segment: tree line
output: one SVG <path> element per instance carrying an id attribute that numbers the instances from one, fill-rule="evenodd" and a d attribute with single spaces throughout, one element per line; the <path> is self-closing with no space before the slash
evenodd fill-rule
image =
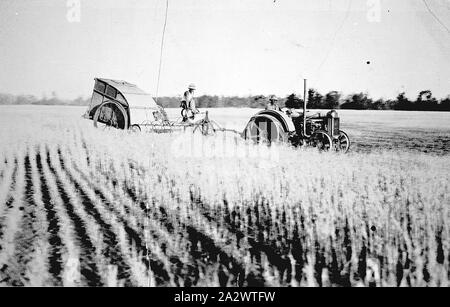
<path id="1" fill-rule="evenodd" d="M 415 100 L 411 100 L 407 98 L 404 92 L 400 93 L 395 99 L 390 99 L 386 100 L 382 99 L 375 100 L 371 98 L 365 93 L 358 93 L 349 95 L 343 99 L 340 93 L 336 91 L 329 92 L 324 96 L 313 89 L 308 90 L 308 108 L 325 109 L 345 109 L 368 110 L 399 110 L 422 111 L 450 111 L 450 96 L 439 100 L 435 98 L 430 90 L 425 90 L 420 92 Z"/>
<path id="2" fill-rule="evenodd" d="M 91 99 L 89 98 L 77 97 L 79 98 L 68 100 L 70 99 L 62 99 L 58 97 L 55 93 L 52 93 L 51 97 L 44 96 L 43 98 L 38 98 L 32 95 L 18 95 L 4 94 L 0 93 L 0 105 L 60 105 L 81 106 L 85 106 L 89 105 Z"/>
<path id="3" fill-rule="evenodd" d="M 407 98 L 405 92 L 401 93 L 394 99 L 379 99 L 375 100 L 369 97 L 367 93 L 356 93 L 343 97 L 342 93 L 335 91 L 331 91 L 324 95 L 313 89 L 309 89 L 307 97 L 307 106 L 311 109 L 345 109 L 368 110 L 394 110 L 429 111 L 450 111 L 450 96 L 439 100 L 435 98 L 430 90 L 425 90 L 420 92 L 415 100 L 411 100 Z M 268 102 L 268 97 L 260 95 L 256 96 L 242 97 L 233 96 L 229 97 L 203 95 L 196 98 L 196 105 L 200 108 L 229 107 L 239 107 L 264 108 Z M 279 99 L 278 104 L 282 107 L 299 108 L 303 108 L 303 99 L 294 94 Z M 160 97 L 157 102 L 164 107 L 178 107 L 180 103 L 179 98 L 173 97 Z"/>
<path id="4" fill-rule="evenodd" d="M 425 90 L 420 92 L 415 99 L 411 100 L 407 98 L 404 92 L 399 94 L 395 99 L 380 99 L 374 100 L 366 93 L 357 93 L 344 96 L 339 91 L 330 91 L 324 95 L 314 89 L 309 89 L 307 97 L 307 105 L 309 109 L 346 109 L 369 110 L 394 110 L 429 111 L 450 111 L 450 96 L 439 100 L 435 98 L 430 90 Z M 264 108 L 268 101 L 268 97 L 261 95 L 250 96 L 246 97 L 232 96 L 202 95 L 195 99 L 198 108 L 239 107 Z M 0 93 L 0 105 L 13 105 L 17 104 L 21 105 L 25 104 L 30 105 L 63 105 L 86 106 L 90 103 L 90 98 L 79 97 L 72 100 L 66 100 L 58 98 L 54 92 L 50 98 L 46 97 L 40 98 L 30 95 L 13 95 Z M 278 102 L 281 107 L 303 108 L 303 99 L 294 94 L 284 97 L 280 97 Z M 180 107 L 180 97 L 158 97 L 157 102 L 164 107 Z"/>

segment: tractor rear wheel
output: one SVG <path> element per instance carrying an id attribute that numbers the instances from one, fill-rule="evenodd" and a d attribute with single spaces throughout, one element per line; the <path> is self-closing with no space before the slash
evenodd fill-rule
<path id="1" fill-rule="evenodd" d="M 331 137 L 324 131 L 317 131 L 312 134 L 312 135 L 309 140 L 309 145 L 315 147 L 320 150 L 323 151 L 329 151 L 331 148 L 333 143 Z"/>
<path id="2" fill-rule="evenodd" d="M 251 119 L 247 125 L 244 131 L 244 138 L 252 140 L 257 143 L 263 143 L 270 144 L 274 142 L 283 142 L 287 141 L 287 134 L 279 120 L 273 116 L 266 114 L 261 114 Z"/>
<path id="3" fill-rule="evenodd" d="M 128 129 L 128 116 L 126 110 L 118 103 L 114 101 L 108 101 L 102 103 L 96 110 L 93 118 L 94 122 L 94 126 L 97 128 L 110 129 L 108 128 L 123 129 Z"/>

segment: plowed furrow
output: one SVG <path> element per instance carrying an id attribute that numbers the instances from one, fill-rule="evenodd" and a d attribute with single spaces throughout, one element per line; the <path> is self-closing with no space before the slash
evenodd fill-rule
<path id="1" fill-rule="evenodd" d="M 183 229 L 189 229 L 188 233 L 190 233 L 189 240 L 194 240 L 194 246 L 198 242 L 197 238 L 207 246 L 204 250 L 211 250 L 216 251 L 215 247 L 230 245 L 225 242 L 220 242 L 225 244 L 218 244 L 219 242 L 215 242 L 208 233 L 213 234 L 206 225 L 211 226 L 213 230 L 215 229 L 217 233 L 222 233 L 221 237 L 226 238 L 225 241 L 232 239 L 236 248 L 240 247 L 248 250 L 259 259 L 261 252 L 265 254 L 270 264 L 278 268 L 282 271 L 286 270 L 288 265 L 286 259 L 283 259 L 276 249 L 269 245 L 269 243 L 259 242 L 231 225 L 223 218 L 219 220 L 212 215 L 207 207 L 200 201 L 193 199 L 190 208 L 192 212 L 190 215 L 198 217 L 197 215 L 203 216 L 205 220 L 199 224 L 200 228 L 205 227 L 206 233 L 193 226 L 189 226 L 186 224 L 173 225 L 169 221 L 170 218 L 162 207 L 159 214 L 154 213 L 154 218 L 158 218 L 163 224 L 169 232 L 178 227 L 183 227 Z M 240 275 L 242 265 L 226 252 L 221 249 L 220 258 L 225 266 L 232 266 L 232 274 Z M 205 257 L 210 258 L 217 258 L 217 252 L 205 253 L 201 250 L 202 257 L 197 256 L 197 252 L 193 253 L 194 258 L 201 259 Z M 261 269 L 256 272 L 251 272 L 256 276 L 256 280 L 250 285 L 256 285 L 260 286 L 263 279 L 260 275 Z M 131 198 L 135 198 L 136 194 L 131 188 L 127 187 L 126 192 Z M 132 166 L 135 171 L 139 170 L 144 173 L 146 171 L 134 165 Z M 140 208 L 144 211 L 145 205 L 141 201 Z M 242 238 L 247 238 L 243 242 Z"/>
<path id="2" fill-rule="evenodd" d="M 8 193 L 7 191 L 6 201 L 3 208 L 2 209 L 0 216 L 0 253 L 2 249 L 2 240 L 4 233 L 5 222 L 8 215 L 9 210 L 12 209 L 14 198 L 11 194 L 11 191 L 14 191 L 16 187 L 18 168 L 17 160 L 15 160 L 14 167 L 12 174 L 11 184 Z"/>
<path id="3" fill-rule="evenodd" d="M 7 285 L 11 285 L 19 279 L 17 272 L 18 265 L 14 258 L 17 244 L 16 239 L 18 232 L 22 229 L 20 229 L 23 213 L 23 209 L 25 189 L 25 172 L 23 163 L 19 163 L 18 161 L 23 161 L 20 152 L 15 158 L 15 166 L 16 170 L 11 183 L 11 190 L 7 193 L 9 194 L 6 208 L 3 214 L 1 223 L 2 225 L 2 233 L 0 255 L 0 283 Z"/>
<path id="4" fill-rule="evenodd" d="M 127 195 L 134 203 L 138 204 L 142 212 L 146 215 L 150 212 L 151 224 L 158 224 L 167 231 L 172 241 L 177 241 L 178 234 L 174 233 L 174 229 L 182 229 L 187 234 L 182 237 L 183 241 L 187 242 L 186 246 L 199 246 L 200 250 L 189 249 L 186 251 L 189 255 L 191 260 L 189 262 L 195 264 L 194 269 L 194 275 L 198 275 L 198 267 L 206 267 L 216 262 L 217 258 L 226 267 L 230 267 L 230 273 L 235 276 L 236 280 L 234 284 L 238 284 L 242 285 L 244 280 L 244 272 L 243 265 L 223 250 L 215 243 L 213 239 L 192 225 L 188 226 L 179 220 L 168 215 L 164 208 L 160 207 L 158 211 L 154 205 L 147 208 L 145 202 L 140 200 L 135 190 L 123 182 L 122 186 Z M 111 177 L 103 172 L 101 169 L 98 169 L 96 175 L 99 171 L 113 186 L 117 186 L 117 181 L 112 183 Z M 181 261 L 176 257 L 171 257 L 171 261 L 177 269 L 179 271 Z M 151 234 L 154 240 L 162 241 L 160 236 L 152 230 Z M 129 165 L 134 171 L 143 172 L 143 169 L 132 164 Z M 104 198 L 99 191 L 95 191 L 100 198 Z M 193 285 L 197 282 L 194 277 Z M 163 250 L 167 247 L 164 243 Z"/>
<path id="5" fill-rule="evenodd" d="M 190 244 L 187 237 L 182 235 L 183 231 L 175 232 L 174 230 L 184 226 L 178 224 L 177 221 L 171 221 L 165 214 L 164 209 L 160 208 L 164 214 L 159 213 L 155 204 L 147 208 L 145 201 L 140 200 L 140 196 L 135 193 L 134 190 L 127 186 L 126 183 L 121 183 L 122 187 L 131 201 L 139 206 L 141 213 L 137 212 L 138 216 L 144 213 L 144 216 L 151 219 L 147 225 L 140 224 L 141 230 L 144 231 L 147 229 L 151 237 L 147 239 L 149 243 L 149 247 L 152 251 L 157 250 L 159 258 L 162 254 L 169 258 L 170 269 L 174 276 L 174 281 L 175 285 L 182 285 L 186 286 L 195 285 L 198 281 L 199 271 L 198 266 L 206 266 L 207 262 L 199 264 L 198 262 L 206 258 L 194 259 L 187 246 Z M 189 255 L 187 259 L 182 259 L 183 255 Z M 103 173 L 103 174 L 109 181 L 109 176 Z M 185 282 L 180 283 L 180 279 Z M 184 249 L 180 249 L 183 245 Z M 195 267 L 194 263 L 198 263 Z"/>
<path id="6" fill-rule="evenodd" d="M 235 235 L 238 239 L 241 238 L 247 238 L 247 241 L 250 246 L 252 253 L 258 253 L 263 252 L 266 256 L 271 265 L 273 265 L 277 267 L 285 262 L 285 261 L 280 255 L 278 251 L 267 243 L 258 241 L 251 237 L 249 237 L 243 232 L 237 229 L 231 225 L 226 221 L 224 217 L 219 220 L 212 215 L 207 207 L 199 200 L 194 202 L 200 210 L 202 215 L 204 215 L 208 220 L 216 222 L 219 225 L 221 225 L 231 233 Z"/>
<path id="7" fill-rule="evenodd" d="M 82 146 L 84 150 L 85 154 L 86 160 L 87 165 L 90 166 L 90 155 L 88 147 L 85 140 L 83 136 L 82 137 Z"/>
<path id="8" fill-rule="evenodd" d="M 88 214 L 93 217 L 95 221 L 100 228 L 103 234 L 103 238 L 105 246 L 103 253 L 106 258 L 110 260 L 110 263 L 118 267 L 118 280 L 125 280 L 125 285 L 130 286 L 132 285 L 129 266 L 124 259 L 124 257 L 121 252 L 118 239 L 112 228 L 112 226 L 104 221 L 100 213 L 92 202 L 85 190 L 82 187 L 75 179 L 68 169 L 64 166 L 64 161 L 60 158 L 60 163 L 61 167 L 79 194 L 83 207 Z"/>
<path id="9" fill-rule="evenodd" d="M 115 216 L 118 222 L 121 223 L 126 233 L 129 245 L 135 246 L 137 252 L 142 255 L 141 259 L 148 269 L 149 267 L 154 274 L 157 285 L 165 285 L 170 278 L 163 262 L 154 258 L 158 258 L 152 251 L 148 250 L 142 235 L 137 232 L 127 221 L 123 214 L 119 212 L 111 202 L 99 188 L 97 188 L 95 183 L 91 180 L 80 170 L 73 164 L 74 169 L 79 175 L 93 190 L 96 195 L 101 201 L 106 209 Z M 64 163 L 64 159 L 60 152 L 59 156 L 62 162 L 60 163 Z M 141 224 L 141 232 L 145 231 L 144 227 Z M 123 206 L 127 207 L 124 203 Z"/>
<path id="10" fill-rule="evenodd" d="M 186 224 L 179 219 L 172 218 L 163 207 L 159 207 L 159 211 L 155 206 L 149 206 L 148 210 L 144 201 L 140 201 L 133 189 L 125 185 L 125 191 L 132 200 L 139 205 L 142 211 L 146 214 L 149 209 L 150 213 L 149 217 L 159 222 L 171 236 L 175 239 L 177 234 L 183 234 L 183 240 L 187 240 L 192 248 L 188 251 L 192 262 L 199 266 L 205 266 L 212 263 L 219 262 L 224 266 L 229 268 L 230 273 L 233 274 L 236 279 L 234 283 L 236 285 L 243 285 L 245 273 L 244 266 L 221 248 L 215 244 L 214 240 L 209 237 L 198 230 L 193 226 Z M 175 229 L 179 229 L 177 233 L 175 233 Z M 193 268 L 196 270 L 199 268 L 195 267 Z M 196 281 L 195 279 L 193 284 L 194 286 Z"/>
<path id="11" fill-rule="evenodd" d="M 36 204 L 33 197 L 34 189 L 30 159 L 29 155 L 27 155 L 24 160 L 25 172 L 25 201 L 18 210 L 23 211 L 23 215 L 20 226 L 15 238 L 15 251 L 13 256 L 9 263 L 10 264 L 9 273 L 10 278 L 8 283 L 13 286 L 24 286 L 29 281 L 26 275 L 27 264 L 30 262 L 35 248 L 34 244 L 37 237 L 37 232 L 35 223 L 36 217 Z"/>
<path id="12" fill-rule="evenodd" d="M 5 156 L 4 159 L 2 159 L 0 158 L 1 169 L 0 170 L 0 180 L 3 179 L 4 174 L 5 170 L 8 166 L 8 160 Z"/>
<path id="13" fill-rule="evenodd" d="M 95 194 L 99 197 L 109 210 L 109 211 L 115 215 L 117 219 L 122 225 L 126 233 L 129 245 L 134 245 L 138 253 L 142 254 L 142 260 L 146 267 L 151 269 L 155 276 L 156 281 L 158 285 L 165 285 L 170 278 L 169 277 L 168 273 L 164 267 L 164 263 L 159 260 L 155 259 L 156 257 L 152 252 L 147 249 L 145 242 L 139 233 L 132 228 L 121 214 L 116 210 L 114 210 L 111 204 L 100 190 L 94 189 Z M 147 254 L 149 254 L 149 258 L 147 260 Z M 142 228 L 141 230 L 143 231 L 146 229 Z"/>
<path id="14" fill-rule="evenodd" d="M 42 197 L 42 201 L 44 205 L 47 221 L 48 242 L 51 246 L 49 258 L 48 260 L 49 264 L 49 271 L 55 281 L 56 286 L 62 283 L 61 271 L 62 273 L 62 266 L 61 251 L 63 248 L 61 237 L 59 236 L 60 228 L 60 223 L 58 219 L 57 214 L 54 207 L 51 201 L 51 197 L 48 185 L 43 171 L 43 167 L 40 153 L 37 153 L 36 158 L 36 163 L 40 180 L 40 186 Z"/>
<path id="15" fill-rule="evenodd" d="M 63 187 L 64 186 L 51 161 L 49 151 L 47 151 L 46 163 L 56 182 L 58 191 L 63 202 L 63 204 L 67 214 L 73 223 L 77 241 L 80 247 L 80 272 L 87 282 L 88 286 L 102 286 L 103 284 L 100 277 L 97 266 L 94 259 L 96 252 L 92 242 L 89 238 L 86 227 L 80 216 L 76 214 L 75 209 L 67 193 Z"/>

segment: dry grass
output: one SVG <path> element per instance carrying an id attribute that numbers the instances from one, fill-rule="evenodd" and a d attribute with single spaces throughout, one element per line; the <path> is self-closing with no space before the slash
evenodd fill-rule
<path id="1" fill-rule="evenodd" d="M 0 133 L 0 245 L 0 285 L 145 285 L 209 286 L 213 285 L 332 286 L 448 286 L 450 271 L 449 187 L 450 157 L 404 151 L 383 151 L 347 154 L 319 153 L 313 150 L 295 150 L 286 146 L 267 147 L 250 145 L 241 141 L 228 143 L 224 156 L 221 137 L 206 138 L 203 148 L 217 150 L 205 158 L 174 152 L 180 135 L 134 134 L 117 131 L 104 132 L 92 128 L 89 122 L 63 114 L 52 114 L 46 119 L 43 112 L 14 112 L 2 121 Z M 181 135 L 184 140 L 191 135 Z"/>

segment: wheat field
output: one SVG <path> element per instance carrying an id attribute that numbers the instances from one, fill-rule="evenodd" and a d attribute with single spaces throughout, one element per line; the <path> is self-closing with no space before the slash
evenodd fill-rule
<path id="1" fill-rule="evenodd" d="M 0 285 L 5 286 L 449 286 L 450 244 L 450 159 L 448 155 L 407 150 L 389 150 L 353 151 L 348 154 L 321 153 L 311 149 L 293 149 L 286 145 L 258 146 L 235 139 L 227 143 L 231 152 L 224 154 L 221 136 L 208 137 L 196 143 L 213 152 L 208 155 L 195 155 L 176 145 L 192 138 L 191 134 L 150 134 L 99 130 L 92 127 L 92 123 L 80 118 L 80 109 L 62 108 L 2 107 L 0 129 Z"/>

